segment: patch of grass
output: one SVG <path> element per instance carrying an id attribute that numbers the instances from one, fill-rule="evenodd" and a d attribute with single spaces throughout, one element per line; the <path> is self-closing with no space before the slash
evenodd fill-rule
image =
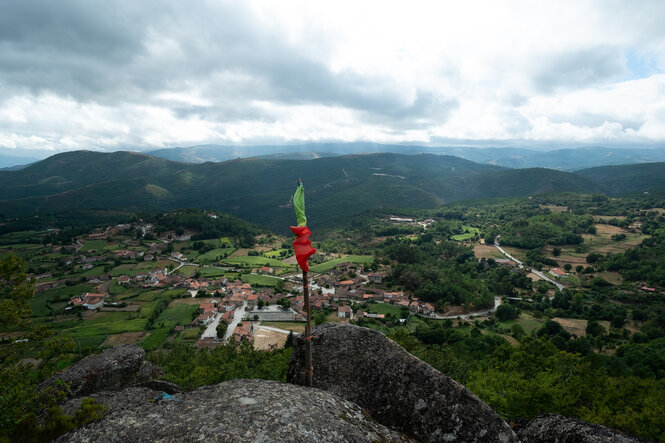
<path id="1" fill-rule="evenodd" d="M 135 299 L 136 301 L 151 302 L 158 298 L 165 298 L 162 293 L 163 293 L 163 289 L 159 289 L 155 290 L 150 290 L 143 292 L 136 297 Z"/>
<path id="2" fill-rule="evenodd" d="M 205 263 L 217 261 L 219 256 L 220 260 L 234 252 L 236 250 L 233 248 L 218 248 L 207 252 L 196 257 L 196 262 Z"/>
<path id="3" fill-rule="evenodd" d="M 76 339 L 90 336 L 101 335 L 106 336 L 110 334 L 115 334 L 123 332 L 135 332 L 144 331 L 146 324 L 146 319 L 142 318 L 128 320 L 116 321 L 106 323 L 94 324 L 85 324 L 82 326 L 61 331 L 63 335 Z"/>
<path id="4" fill-rule="evenodd" d="M 278 278 L 267 276 L 251 274 L 243 274 L 240 279 L 244 282 L 254 286 L 276 287 L 278 283 L 283 280 Z"/>
<path id="5" fill-rule="evenodd" d="M 480 233 L 480 229 L 473 227 L 465 225 L 464 224 L 462 228 L 466 231 L 462 234 L 458 234 L 451 237 L 454 240 L 458 241 L 462 241 L 474 238 L 476 235 Z"/>
<path id="6" fill-rule="evenodd" d="M 267 251 L 263 253 L 264 256 L 268 258 L 279 259 L 279 258 L 289 256 L 287 255 L 293 252 L 289 249 L 277 249 L 279 250 L 271 251 Z"/>
<path id="7" fill-rule="evenodd" d="M 171 327 L 162 327 L 164 328 L 159 328 L 150 332 L 149 336 L 144 339 L 140 346 L 146 350 L 151 350 L 155 349 L 161 345 L 168 337 L 170 333 Z"/>
<path id="8" fill-rule="evenodd" d="M 196 266 L 187 265 L 178 269 L 175 273 L 184 275 L 189 276 L 193 275 L 199 268 L 200 267 Z"/>
<path id="9" fill-rule="evenodd" d="M 250 267 L 264 266 L 279 267 L 291 267 L 295 265 L 288 265 L 278 260 L 260 256 L 243 256 L 241 257 L 230 257 L 224 260 L 224 262 L 229 264 L 236 265 L 244 265 Z"/>
<path id="10" fill-rule="evenodd" d="M 73 296 L 78 296 L 85 292 L 92 292 L 94 287 L 92 284 L 80 284 L 72 286 L 66 286 L 64 285 L 51 289 L 36 294 L 31 303 L 33 317 L 45 316 L 51 314 L 51 310 L 47 307 L 49 303 L 60 301 L 68 301 Z"/>
<path id="11" fill-rule="evenodd" d="M 522 313 L 518 319 L 498 323 L 499 327 L 503 329 L 509 329 L 515 324 L 519 324 L 528 334 L 532 331 L 540 328 L 544 324 L 544 320 L 538 320 L 530 316 L 526 316 Z"/>
<path id="12" fill-rule="evenodd" d="M 354 255 L 350 255 L 345 257 L 340 258 L 316 265 L 310 268 L 311 272 L 324 273 L 334 268 L 338 264 L 347 262 L 351 263 L 360 264 L 368 264 L 375 260 L 373 256 Z"/>
<path id="13" fill-rule="evenodd" d="M 383 303 L 368 303 L 368 312 L 370 313 L 383 314 L 387 314 L 391 313 L 395 315 L 399 318 L 401 314 L 401 308 L 397 306 L 389 304 Z"/>
<path id="14" fill-rule="evenodd" d="M 199 332 L 199 328 L 187 328 L 181 333 L 180 337 L 184 340 L 195 340 L 198 338 Z"/>
<path id="15" fill-rule="evenodd" d="M 86 252 L 91 250 L 100 251 L 104 250 L 105 247 L 107 243 L 106 240 L 87 240 L 83 245 L 80 250 L 82 252 Z"/>
<path id="16" fill-rule="evenodd" d="M 92 336 L 78 337 L 74 338 L 78 345 L 81 350 L 88 348 L 93 350 L 99 347 L 104 340 L 106 339 L 106 335 L 94 335 Z"/>
<path id="17" fill-rule="evenodd" d="M 226 276 L 229 272 L 223 269 L 222 269 L 206 267 L 200 267 L 199 270 L 202 276 L 209 277 L 211 277 Z"/>
<path id="18" fill-rule="evenodd" d="M 133 277 L 140 273 L 147 274 L 151 270 L 163 270 L 166 266 L 159 266 L 159 263 L 149 262 L 141 262 L 133 264 L 129 263 L 119 265 L 113 268 L 109 273 L 113 276 L 127 275 Z"/>
<path id="19" fill-rule="evenodd" d="M 199 305 L 179 304 L 169 306 L 160 314 L 155 323 L 159 325 L 163 325 L 165 327 L 171 328 L 177 325 L 186 325 L 190 323 L 194 317 L 194 313 L 198 313 L 199 309 Z"/>
<path id="20" fill-rule="evenodd" d="M 98 266 L 90 269 L 80 274 L 82 276 L 90 277 L 99 276 L 105 273 L 104 271 L 104 267 L 102 266 Z"/>

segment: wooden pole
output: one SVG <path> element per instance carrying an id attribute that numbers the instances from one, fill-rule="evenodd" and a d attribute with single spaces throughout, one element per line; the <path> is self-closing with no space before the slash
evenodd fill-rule
<path id="1" fill-rule="evenodd" d="M 313 387 L 313 369 L 312 360 L 311 337 L 311 315 L 309 295 L 309 287 L 308 272 L 303 270 L 303 289 L 304 301 L 307 318 L 305 333 L 305 366 L 306 386 Z"/>

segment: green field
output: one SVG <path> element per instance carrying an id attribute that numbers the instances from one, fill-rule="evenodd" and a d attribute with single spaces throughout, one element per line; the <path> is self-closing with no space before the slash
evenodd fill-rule
<path id="1" fill-rule="evenodd" d="M 175 273 L 189 276 L 193 275 L 199 268 L 198 266 L 187 265 L 178 269 Z"/>
<path id="2" fill-rule="evenodd" d="M 526 332 L 529 333 L 534 330 L 539 329 L 544 323 L 544 321 L 535 319 L 530 316 L 526 317 L 522 314 L 519 319 L 503 322 L 499 322 L 498 326 L 503 329 L 510 329 L 514 324 L 518 324 L 523 327 Z"/>
<path id="3" fill-rule="evenodd" d="M 166 308 L 157 319 L 155 323 L 158 325 L 162 325 L 165 327 L 171 328 L 177 325 L 182 325 L 184 326 L 190 323 L 199 309 L 199 305 L 180 304 L 178 305 L 173 305 Z"/>
<path id="4" fill-rule="evenodd" d="M 368 264 L 375 260 L 373 256 L 350 255 L 348 256 L 336 259 L 323 263 L 313 266 L 309 269 L 313 272 L 324 273 L 334 268 L 337 264 L 348 262 L 358 264 Z"/>
<path id="5" fill-rule="evenodd" d="M 225 256 L 227 256 L 236 250 L 233 248 L 218 248 L 213 250 L 212 250 L 205 253 L 196 257 L 195 261 L 199 263 L 205 263 L 217 261 L 218 257 L 221 259 Z"/>
<path id="6" fill-rule="evenodd" d="M 263 253 L 264 256 L 268 258 L 279 259 L 279 258 L 283 256 L 281 255 L 286 253 L 285 258 L 289 253 L 293 252 L 289 249 L 279 249 L 275 251 L 267 251 Z"/>
<path id="7" fill-rule="evenodd" d="M 151 270 L 156 270 L 160 269 L 163 270 L 165 266 L 161 267 L 159 263 L 149 262 L 143 262 L 136 264 L 122 264 L 115 267 L 109 272 L 113 276 L 127 275 L 131 277 L 135 276 L 140 273 L 144 273 L 146 274 Z"/>
<path id="8" fill-rule="evenodd" d="M 162 294 L 164 290 L 160 289 L 156 289 L 158 290 L 150 290 L 143 292 L 136 297 L 135 300 L 138 301 L 151 302 L 158 298 L 164 298 L 166 297 Z"/>
<path id="9" fill-rule="evenodd" d="M 146 325 L 146 320 L 142 318 L 126 320 L 104 322 L 100 323 L 93 323 L 88 320 L 85 321 L 85 325 L 69 329 L 63 330 L 62 333 L 65 336 L 70 337 L 75 339 L 79 339 L 91 336 L 108 336 L 106 335 L 127 332 L 139 332 L 144 330 Z"/>
<path id="10" fill-rule="evenodd" d="M 458 234 L 451 237 L 454 240 L 458 241 L 462 241 L 474 238 L 476 235 L 480 233 L 480 229 L 473 227 L 464 225 L 463 228 L 465 232 L 462 234 Z"/>
<path id="11" fill-rule="evenodd" d="M 60 301 L 68 301 L 71 297 L 81 295 L 85 292 L 92 292 L 94 286 L 91 284 L 81 284 L 73 286 L 66 286 L 64 285 L 38 293 L 35 296 L 31 302 L 33 317 L 46 316 L 51 314 L 51 311 L 46 304 Z"/>
<path id="12" fill-rule="evenodd" d="M 274 287 L 282 280 L 278 278 L 268 276 L 251 274 L 244 274 L 240 276 L 242 281 L 251 285 L 270 287 Z"/>
<path id="13" fill-rule="evenodd" d="M 370 313 L 383 314 L 387 314 L 391 313 L 399 318 L 401 314 L 401 308 L 397 306 L 389 304 L 383 303 L 368 303 L 368 312 Z"/>
<path id="14" fill-rule="evenodd" d="M 278 260 L 260 256 L 243 256 L 241 257 L 230 257 L 224 260 L 224 262 L 233 265 L 244 265 L 250 267 L 262 266 L 281 267 L 291 267 L 295 265 L 288 265 Z"/>
<path id="15" fill-rule="evenodd" d="M 103 251 L 107 244 L 106 240 L 87 240 L 83 245 L 80 250 L 81 252 L 85 252 L 93 250 L 98 251 Z"/>
<path id="16" fill-rule="evenodd" d="M 160 346 L 168 337 L 170 333 L 171 327 L 162 327 L 154 330 L 150 332 L 149 336 L 144 339 L 141 345 L 146 351 L 154 349 Z"/>

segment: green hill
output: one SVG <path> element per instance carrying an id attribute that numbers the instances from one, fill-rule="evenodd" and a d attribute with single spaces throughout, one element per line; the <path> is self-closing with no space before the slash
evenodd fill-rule
<path id="1" fill-rule="evenodd" d="M 67 209 L 118 209 L 141 212 L 192 207 L 217 209 L 281 231 L 294 221 L 290 200 L 298 178 L 303 178 L 307 191 L 308 214 L 311 227 L 327 225 L 368 209 L 399 207 L 436 207 L 446 202 L 479 198 L 519 196 L 553 192 L 603 192 L 611 188 L 626 192 L 658 182 L 663 167 L 645 165 L 623 166 L 604 175 L 593 171 L 605 168 L 596 168 L 575 174 L 539 168 L 514 170 L 473 162 L 456 157 L 430 154 L 407 155 L 387 153 L 331 157 L 308 160 L 291 160 L 256 158 L 231 160 L 223 163 L 184 164 L 142 154 L 126 152 L 104 153 L 80 151 L 57 155 L 18 171 L 1 171 L 0 203 L 6 216 L 31 214 L 37 211 L 61 211 Z M 648 168 L 633 173 L 630 168 Z M 632 179 L 635 174 L 641 174 L 640 181 Z M 634 182 L 620 185 L 623 179 Z"/>
<path id="2" fill-rule="evenodd" d="M 610 195 L 614 195 L 654 190 L 665 189 L 665 163 L 659 162 L 657 163 L 649 163 L 630 165 L 597 167 L 588 169 L 581 170 L 576 172 L 579 176 L 586 178 L 596 183 L 602 188 L 604 192 Z"/>

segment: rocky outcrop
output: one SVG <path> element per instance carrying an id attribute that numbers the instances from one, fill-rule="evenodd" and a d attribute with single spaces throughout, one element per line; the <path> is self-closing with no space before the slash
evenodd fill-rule
<path id="1" fill-rule="evenodd" d="M 329 391 L 357 404 L 369 412 L 376 421 L 424 442 L 444 441 L 487 442 L 517 442 L 517 437 L 506 423 L 492 409 L 461 385 L 410 354 L 378 331 L 350 325 L 326 324 L 313 329 L 313 342 L 314 387 Z M 297 337 L 287 378 L 289 382 L 303 384 L 304 339 Z"/>
<path id="2" fill-rule="evenodd" d="M 216 385 L 199 388 L 190 392 L 178 394 L 169 399 L 141 404 L 115 410 L 102 419 L 61 437 L 58 441 L 77 442 L 218 441 L 231 442 L 339 442 L 343 441 L 364 442 L 384 441 L 389 442 L 409 441 L 408 438 L 373 421 L 360 407 L 329 392 L 265 380 L 233 380 Z"/>
<path id="3" fill-rule="evenodd" d="M 518 436 L 523 443 L 635 443 L 644 441 L 610 428 L 590 423 L 577 419 L 554 414 L 544 414 L 515 428 Z"/>
<path id="4" fill-rule="evenodd" d="M 108 408 L 103 418 L 61 437 L 58 441 L 90 442 L 189 441 L 269 441 L 273 442 L 346 441 L 448 441 L 517 442 L 517 436 L 497 414 L 462 386 L 411 355 L 380 333 L 369 329 L 346 325 L 324 325 L 314 330 L 313 350 L 315 389 L 263 380 L 234 380 L 184 393 L 178 385 L 154 378 L 161 374 L 161 369 L 145 360 L 143 350 L 133 345 L 118 346 L 98 355 L 89 356 L 43 383 L 41 388 L 58 387 L 60 381 L 70 384 L 69 397 L 60 405 L 66 413 L 73 414 L 84 397 L 91 397 Z M 514 428 L 523 442 L 633 442 L 642 441 L 611 429 L 571 418 L 548 414 L 532 420 L 519 421 Z M 301 337 L 296 342 L 288 375 L 289 381 L 299 383 L 303 372 L 304 341 Z"/>
<path id="5" fill-rule="evenodd" d="M 121 390 L 127 387 L 150 381 L 162 375 L 163 371 L 157 366 L 145 360 L 145 350 L 133 344 L 127 344 L 114 347 L 100 354 L 88 356 L 40 384 L 39 388 L 42 390 L 49 387 L 69 386 L 68 393 L 69 398 L 86 396 L 96 392 Z"/>

